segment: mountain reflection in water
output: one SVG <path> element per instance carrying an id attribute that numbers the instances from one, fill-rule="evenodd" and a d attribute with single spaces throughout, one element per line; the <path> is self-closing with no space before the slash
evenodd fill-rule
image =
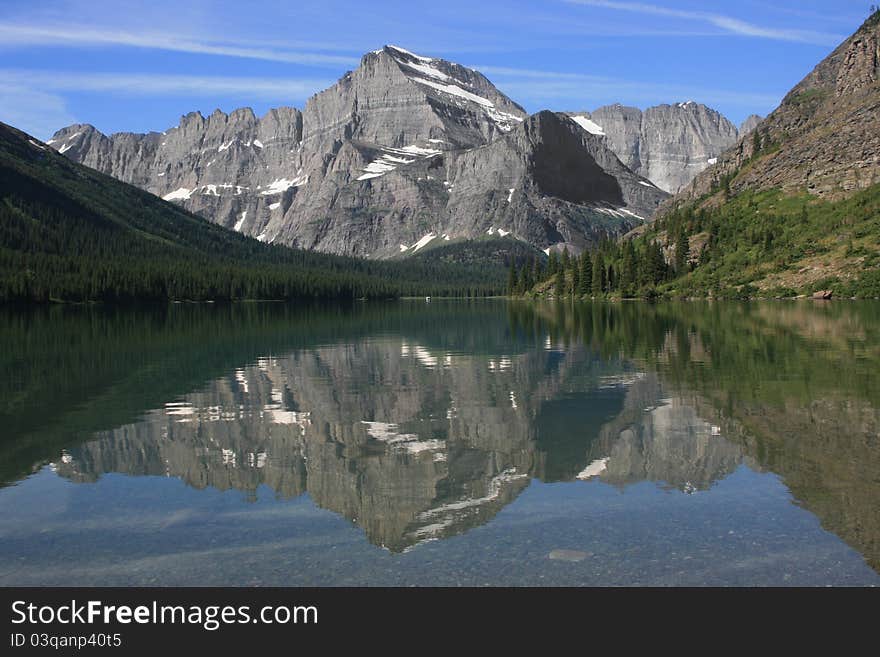
<path id="1" fill-rule="evenodd" d="M 741 467 L 778 474 L 799 503 L 861 554 L 876 572 L 880 567 L 878 387 L 869 367 L 877 364 L 878 307 L 869 305 L 826 307 L 803 305 L 617 305 L 447 304 L 435 302 L 332 311 L 325 327 L 319 310 L 308 310 L 309 320 L 274 309 L 222 310 L 206 324 L 174 323 L 175 339 L 156 371 L 123 373 L 55 410 L 59 418 L 28 416 L 28 398 L 10 413 L 21 429 L 19 439 L 5 442 L 14 457 L 73 416 L 80 431 L 67 437 L 57 451 L 29 461 L 28 472 L 46 462 L 60 476 L 77 483 L 97 482 L 107 473 L 178 478 L 194 489 L 239 490 L 253 501 L 270 489 L 278 499 L 292 499 L 307 494 L 313 502 L 354 522 L 372 543 L 395 553 L 462 534 L 491 521 L 534 482 L 603 482 L 621 490 L 644 481 L 688 494 L 708 490 Z M 120 348 L 140 320 L 75 318 L 68 320 L 83 332 L 82 349 Z M 139 410 L 135 381 L 166 374 L 181 367 L 198 383 Z M 98 411 L 82 421 L 83 407 L 131 404 L 126 421 L 105 424 Z M 229 329 L 245 347 L 211 359 L 212 335 L 227 342 Z M 38 359 L 39 341 L 23 340 L 24 356 Z M 115 340 L 93 334 L 121 323 Z M 53 354 L 56 360 L 77 360 L 76 345 L 70 355 Z M 35 375 L 29 381 L 35 395 L 44 383 Z M 156 358 L 145 357 L 143 368 L 157 368 Z"/>

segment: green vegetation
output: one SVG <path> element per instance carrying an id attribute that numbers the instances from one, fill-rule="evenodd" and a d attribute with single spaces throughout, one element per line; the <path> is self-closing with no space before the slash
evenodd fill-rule
<path id="1" fill-rule="evenodd" d="M 665 215 L 640 236 L 618 243 L 603 241 L 596 250 L 574 259 L 551 257 L 546 269 L 527 267 L 508 277 L 510 295 L 543 295 L 583 297 L 663 297 L 766 298 L 808 295 L 820 290 L 831 290 L 837 297 L 880 298 L 880 185 L 874 185 L 842 201 L 823 201 L 806 193 L 787 195 L 778 190 L 740 193 L 714 208 L 690 205 Z M 591 283 L 584 287 L 583 264 L 591 261 Z M 578 285 L 574 285 L 576 264 L 578 269 Z"/>
<path id="2" fill-rule="evenodd" d="M 875 185 L 844 200 L 824 201 L 805 193 L 790 195 L 777 190 L 740 193 L 715 209 L 686 207 L 664 217 L 641 239 L 648 241 L 666 239 L 667 235 L 686 234 L 700 246 L 687 271 L 683 270 L 661 286 L 660 293 L 677 296 L 750 297 L 785 297 L 812 293 L 819 290 L 831 290 L 839 297 L 880 297 L 880 185 Z"/>
<path id="3" fill-rule="evenodd" d="M 675 270 L 666 263 L 662 250 L 657 243 L 648 241 L 636 242 L 629 240 L 617 242 L 605 238 L 596 250 L 583 252 L 580 256 L 572 257 L 566 249 L 560 256 L 551 251 L 545 268 L 538 258 L 518 268 L 512 267 L 508 277 L 508 294 L 512 296 L 530 296 L 550 294 L 555 297 L 589 297 L 602 298 L 606 296 L 655 296 L 657 286 L 668 280 Z M 683 235 L 681 248 L 686 248 L 687 237 Z"/>
<path id="4" fill-rule="evenodd" d="M 504 267 L 453 265 L 442 261 L 418 260 L 383 262 L 332 256 L 264 244 L 210 223 L 152 195 L 74 163 L 48 149 L 30 142 L 25 134 L 0 123 L 0 302 L 20 301 L 117 302 L 130 301 L 343 298 L 382 298 L 404 296 L 488 296 L 503 291 Z"/>
<path id="5" fill-rule="evenodd" d="M 809 89 L 789 99 L 790 102 L 796 105 L 802 105 L 810 103 L 816 103 L 820 102 L 826 98 L 828 94 L 828 91 L 823 89 Z"/>
<path id="6" fill-rule="evenodd" d="M 510 237 L 484 237 L 476 240 L 460 240 L 447 242 L 440 240 L 435 240 L 415 255 L 409 256 L 413 261 L 434 264 L 444 263 L 451 265 L 466 266 L 483 271 L 488 275 L 496 276 L 498 267 L 505 268 L 512 262 L 521 263 L 532 260 L 535 256 L 544 257 L 537 249 L 529 244 Z"/>

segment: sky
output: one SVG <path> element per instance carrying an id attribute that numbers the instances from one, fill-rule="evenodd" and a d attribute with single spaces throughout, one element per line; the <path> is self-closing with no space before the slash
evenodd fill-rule
<path id="1" fill-rule="evenodd" d="M 693 100 L 715 108 L 737 124 L 753 113 L 767 115 L 789 90 L 868 17 L 871 0 L 741 0 L 726 2 L 687 0 L 541 0 L 436 0 L 432 2 L 321 0 L 47 0 L 0 0 L 0 119 L 43 139 L 71 123 L 91 123 L 104 133 L 160 131 L 177 124 L 184 113 L 252 107 L 259 116 L 277 106 L 303 107 L 306 99 L 358 66 L 362 54 L 391 43 L 426 56 L 441 57 L 481 71 L 503 92 L 531 112 L 544 109 L 578 111 L 618 102 L 639 107 Z"/>

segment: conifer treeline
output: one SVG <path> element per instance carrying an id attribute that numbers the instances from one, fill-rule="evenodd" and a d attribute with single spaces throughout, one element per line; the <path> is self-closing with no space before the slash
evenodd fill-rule
<path id="1" fill-rule="evenodd" d="M 660 244 L 655 240 L 627 240 L 616 242 L 606 238 L 593 250 L 585 251 L 579 256 L 571 256 L 566 248 L 561 254 L 551 251 L 545 264 L 538 258 L 520 264 L 512 263 L 509 270 L 507 287 L 509 296 L 520 296 L 532 293 L 543 294 L 558 298 L 565 297 L 579 298 L 588 297 L 599 298 L 612 295 L 627 297 L 653 297 L 656 293 L 656 287 L 686 273 L 689 268 L 689 238 L 682 221 L 676 225 L 673 261 L 668 263 Z"/>
<path id="2" fill-rule="evenodd" d="M 404 296 L 487 296 L 499 293 L 504 284 L 490 272 L 438 263 L 412 262 L 389 263 L 330 256 L 255 243 L 239 250 L 234 244 L 211 255 L 202 248 L 192 250 L 144 238 L 127 230 L 120 230 L 41 204 L 26 204 L 8 197 L 0 205 L 0 302 L 17 301 L 127 302 L 138 300 L 204 300 L 342 298 L 386 298 Z"/>

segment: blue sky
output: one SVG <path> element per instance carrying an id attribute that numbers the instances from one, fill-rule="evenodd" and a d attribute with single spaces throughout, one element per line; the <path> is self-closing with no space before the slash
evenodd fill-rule
<path id="1" fill-rule="evenodd" d="M 250 106 L 259 114 L 282 104 L 302 107 L 306 99 L 356 66 L 363 53 L 390 42 L 424 55 L 442 57 L 478 69 L 526 109 L 587 110 L 615 102 L 644 107 L 659 103 L 694 100 L 711 105 L 738 123 L 749 114 L 771 112 L 785 93 L 867 18 L 870 0 L 741 0 L 734 2 L 701 2 L 694 0 L 545 0 L 537 3 L 514 0 L 439 0 L 431 2 L 232 0 L 2 0 L 0 7 L 0 119 L 45 139 L 62 126 L 76 122 L 92 123 L 104 132 L 162 130 L 176 124 L 183 113 Z"/>

